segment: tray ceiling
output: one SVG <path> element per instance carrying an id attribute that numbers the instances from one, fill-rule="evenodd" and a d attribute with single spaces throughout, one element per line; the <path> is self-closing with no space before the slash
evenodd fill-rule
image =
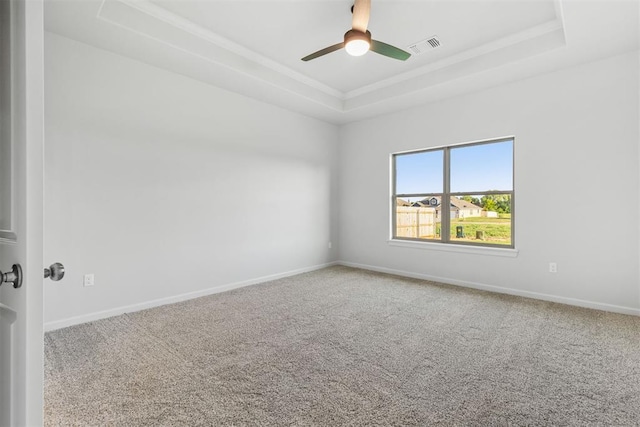
<path id="1" fill-rule="evenodd" d="M 316 50 L 341 41 L 343 35 L 350 27 L 352 1 L 337 0 L 319 1 L 192 1 L 188 0 L 148 1 L 135 0 L 73 1 L 52 0 L 45 3 L 45 22 L 47 30 L 233 91 L 334 123 L 344 123 L 479 89 L 609 55 L 638 48 L 638 3 L 633 1 L 607 1 L 585 2 L 552 0 L 514 1 L 458 0 L 391 1 L 373 0 L 369 29 L 375 38 L 405 49 L 412 44 L 437 34 L 442 46 L 410 58 L 404 62 L 386 58 L 371 52 L 362 57 L 351 57 L 342 50 L 308 62 L 299 59 Z M 603 34 L 607 36 L 608 44 L 601 41 Z"/>

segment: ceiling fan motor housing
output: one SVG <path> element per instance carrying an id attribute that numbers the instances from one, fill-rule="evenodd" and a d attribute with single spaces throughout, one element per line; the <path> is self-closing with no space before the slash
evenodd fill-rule
<path id="1" fill-rule="evenodd" d="M 371 34 L 368 30 L 365 32 L 367 33 L 352 29 L 348 31 L 347 31 L 344 36 L 344 43 L 346 44 L 351 41 L 357 40 L 361 40 L 365 41 L 370 44 L 371 44 Z"/>

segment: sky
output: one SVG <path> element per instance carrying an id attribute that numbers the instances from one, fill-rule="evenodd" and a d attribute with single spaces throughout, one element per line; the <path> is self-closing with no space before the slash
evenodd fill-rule
<path id="1" fill-rule="evenodd" d="M 450 149 L 451 173 L 451 192 L 464 192 L 470 194 L 483 191 L 496 190 L 512 190 L 513 184 L 513 141 L 509 140 L 503 142 L 459 147 Z M 443 151 L 439 150 L 396 156 L 396 194 L 435 193 L 443 193 Z"/>

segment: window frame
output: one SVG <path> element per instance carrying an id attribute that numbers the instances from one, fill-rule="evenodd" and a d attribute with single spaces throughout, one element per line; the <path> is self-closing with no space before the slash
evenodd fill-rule
<path id="1" fill-rule="evenodd" d="M 391 241 L 428 243 L 432 244 L 468 246 L 490 248 L 515 249 L 515 163 L 516 139 L 514 135 L 489 139 L 414 150 L 392 153 L 390 157 L 391 171 L 391 234 Z M 451 240 L 451 213 L 450 202 L 444 209 L 445 201 L 452 197 L 470 195 L 478 196 L 493 195 L 509 194 L 511 202 L 511 212 L 510 245 L 491 243 L 481 243 Z M 493 190 L 481 191 L 451 192 L 450 187 L 451 172 L 450 153 L 452 149 L 499 143 L 508 141 L 512 142 L 512 181 L 511 190 Z M 397 156 L 439 151 L 443 152 L 443 193 L 396 193 L 397 185 L 397 175 L 396 160 Z M 440 239 L 433 239 L 406 237 L 397 237 L 397 198 L 423 198 L 434 197 L 441 197 Z"/>

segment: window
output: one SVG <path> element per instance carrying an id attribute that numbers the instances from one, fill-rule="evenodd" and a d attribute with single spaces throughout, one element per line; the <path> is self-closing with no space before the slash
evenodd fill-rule
<path id="1" fill-rule="evenodd" d="M 392 159 L 392 225 L 393 239 L 425 241 L 455 244 L 505 247 L 514 248 L 514 191 L 513 187 L 514 165 L 514 138 L 504 138 L 496 140 L 393 154 Z"/>

